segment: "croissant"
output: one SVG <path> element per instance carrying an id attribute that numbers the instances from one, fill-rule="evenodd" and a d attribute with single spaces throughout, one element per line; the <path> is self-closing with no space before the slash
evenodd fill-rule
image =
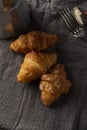
<path id="1" fill-rule="evenodd" d="M 58 39 L 57 35 L 49 34 L 44 32 L 40 33 L 39 31 L 33 31 L 29 33 L 24 35 L 19 36 L 19 38 L 13 42 L 11 43 L 10 48 L 11 49 L 16 52 L 20 53 L 24 53 L 25 54 L 31 51 L 37 51 L 38 52 L 43 50 L 47 48 L 49 48 L 55 46 L 58 40 Z"/>
<path id="2" fill-rule="evenodd" d="M 58 100 L 58 99 L 61 95 L 65 93 L 65 94 L 68 93 L 70 86 L 71 88 L 71 83 L 68 79 L 67 81 L 66 73 L 64 69 L 64 66 L 61 64 L 56 65 L 53 69 L 52 68 L 48 74 L 43 74 L 41 77 L 40 87 L 39 85 L 41 92 L 41 98 L 43 103 L 48 106 L 54 102 L 54 101 Z"/>
<path id="3" fill-rule="evenodd" d="M 17 77 L 18 82 L 29 82 L 36 79 L 41 76 L 41 75 L 45 73 L 49 70 L 51 66 L 55 64 L 57 60 L 57 54 L 55 53 L 37 53 L 33 51 L 29 53 L 25 56 L 24 61 L 21 65 L 20 71 L 19 72 L 17 76 Z"/>

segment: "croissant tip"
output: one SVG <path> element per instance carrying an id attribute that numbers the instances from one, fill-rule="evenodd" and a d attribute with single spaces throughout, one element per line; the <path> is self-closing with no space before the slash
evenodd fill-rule
<path id="1" fill-rule="evenodd" d="M 18 52 L 17 46 L 16 45 L 14 41 L 12 44 L 11 42 L 10 49 L 16 52 Z"/>
<path id="2" fill-rule="evenodd" d="M 13 50 L 14 50 L 13 42 L 10 46 L 10 49 Z"/>
<path id="3" fill-rule="evenodd" d="M 41 98 L 42 103 L 46 106 L 50 106 L 50 104 L 49 104 L 44 100 Z"/>
<path id="4" fill-rule="evenodd" d="M 17 81 L 20 83 L 22 83 L 22 77 L 18 75 L 17 76 Z"/>
<path id="5" fill-rule="evenodd" d="M 41 97 L 42 103 L 46 106 L 50 106 L 51 104 L 51 102 L 45 97 L 43 93 L 42 92 Z"/>
<path id="6" fill-rule="evenodd" d="M 17 80 L 19 83 L 23 83 L 22 82 L 18 77 Z"/>
<path id="7" fill-rule="evenodd" d="M 14 42 L 11 43 L 10 48 L 12 50 L 18 53 L 22 52 L 21 51 L 20 47 L 16 45 L 18 44 L 14 41 Z"/>

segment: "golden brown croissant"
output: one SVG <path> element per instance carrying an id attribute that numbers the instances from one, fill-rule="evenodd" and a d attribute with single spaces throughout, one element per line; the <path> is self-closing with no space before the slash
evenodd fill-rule
<path id="1" fill-rule="evenodd" d="M 64 66 L 61 64 L 59 64 L 55 66 L 50 72 L 51 73 L 45 74 L 43 74 L 41 78 L 40 86 L 41 94 L 41 98 L 43 103 L 48 106 L 49 105 L 53 102 L 57 100 L 58 100 L 58 99 L 61 95 L 65 93 L 66 94 L 68 92 L 71 85 L 71 83 L 68 79 L 67 81 L 66 74 L 66 72 L 64 70 Z"/>
<path id="2" fill-rule="evenodd" d="M 10 48 L 16 52 L 21 53 L 21 52 L 25 54 L 31 51 L 37 51 L 38 52 L 43 50 L 47 48 L 49 48 L 55 46 L 58 40 L 57 35 L 49 34 L 44 32 L 40 33 L 39 31 L 33 31 L 29 33 L 24 35 L 19 36 L 19 38 L 13 42 L 10 46 Z"/>
<path id="3" fill-rule="evenodd" d="M 21 66 L 20 70 L 17 76 L 18 83 L 19 82 L 29 82 L 36 79 L 41 76 L 41 75 L 45 73 L 49 70 L 51 66 L 55 64 L 57 60 L 57 56 L 56 53 L 37 53 L 33 51 L 29 53 L 25 56 L 25 57 L 24 61 Z"/>

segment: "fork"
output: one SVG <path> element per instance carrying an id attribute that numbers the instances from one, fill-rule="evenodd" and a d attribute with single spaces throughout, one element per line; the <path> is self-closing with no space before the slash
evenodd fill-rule
<path id="1" fill-rule="evenodd" d="M 59 14 L 60 14 L 63 20 L 67 26 L 69 30 L 70 30 L 73 35 L 74 36 L 78 38 L 82 39 L 82 40 L 87 42 L 87 38 L 86 34 L 84 30 L 84 27 L 79 25 L 74 16 L 70 10 L 69 8 L 64 8 L 63 6 L 63 8 L 59 10 Z"/>

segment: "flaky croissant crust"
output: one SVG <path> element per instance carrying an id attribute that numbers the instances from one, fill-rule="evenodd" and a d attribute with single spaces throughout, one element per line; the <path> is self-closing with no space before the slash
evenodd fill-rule
<path id="1" fill-rule="evenodd" d="M 22 62 L 20 70 L 17 76 L 18 83 L 19 82 L 29 82 L 36 79 L 41 76 L 41 75 L 45 73 L 49 70 L 51 66 L 55 64 L 57 60 L 57 54 L 55 53 L 37 53 L 33 51 L 29 53 L 25 56 L 23 63 Z"/>
<path id="2" fill-rule="evenodd" d="M 16 52 L 20 53 L 24 53 L 25 54 L 31 51 L 34 51 L 39 52 L 47 48 L 54 47 L 56 44 L 58 40 L 58 38 L 56 34 L 49 34 L 45 32 L 33 31 L 31 32 L 27 33 L 29 34 L 20 35 L 18 38 L 18 39 L 11 43 L 10 48 L 11 49 Z"/>
<path id="3" fill-rule="evenodd" d="M 41 98 L 43 103 L 48 106 L 53 102 L 57 100 L 58 100 L 58 99 L 61 95 L 65 93 L 66 94 L 69 90 L 69 89 L 71 86 L 71 82 L 68 80 L 67 79 L 65 69 L 64 71 L 64 66 L 61 64 L 56 65 L 52 70 L 51 68 L 50 73 L 46 74 L 43 74 L 41 77 L 40 87 L 41 93 Z"/>

